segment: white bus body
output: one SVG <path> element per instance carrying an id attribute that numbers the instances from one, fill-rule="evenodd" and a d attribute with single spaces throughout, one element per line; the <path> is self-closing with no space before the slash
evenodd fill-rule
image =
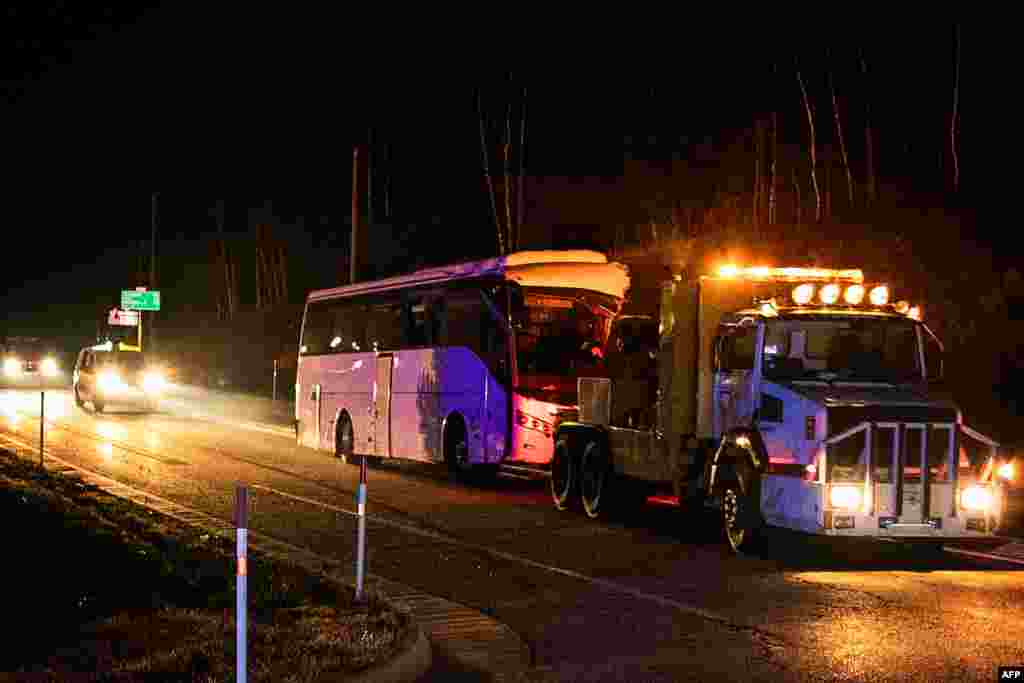
<path id="1" fill-rule="evenodd" d="M 309 293 L 304 316 L 296 381 L 297 438 L 302 445 L 348 457 L 394 458 L 447 463 L 457 468 L 514 463 L 541 466 L 550 463 L 554 430 L 561 417 L 576 415 L 576 381 L 586 359 L 571 360 L 567 343 L 579 341 L 602 350 L 612 320 L 621 306 L 629 278 L 625 268 L 592 251 L 517 252 L 504 257 L 417 271 L 411 274 Z"/>

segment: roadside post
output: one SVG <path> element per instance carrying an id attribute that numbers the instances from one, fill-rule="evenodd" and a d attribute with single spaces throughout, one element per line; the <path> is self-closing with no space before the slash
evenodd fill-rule
<path id="1" fill-rule="evenodd" d="M 276 393 L 278 373 L 278 361 L 276 357 L 273 362 L 273 375 L 272 398 L 272 402 L 276 402 Z"/>
<path id="2" fill-rule="evenodd" d="M 44 437 L 45 415 L 45 390 L 41 391 L 40 400 L 40 443 L 39 447 L 40 465 L 41 469 L 44 465 Z"/>
<path id="3" fill-rule="evenodd" d="M 236 621 L 236 682 L 241 683 L 246 683 L 246 617 L 247 595 L 247 530 L 248 508 L 248 491 L 246 485 L 238 485 L 236 491 L 235 511 L 237 542 Z"/>
<path id="4" fill-rule="evenodd" d="M 356 590 L 355 601 L 358 603 L 363 601 L 364 597 L 366 529 L 365 507 L 366 503 L 367 481 L 367 456 L 363 455 L 361 459 L 360 468 L 360 480 L 357 492 L 357 548 L 356 571 Z"/>

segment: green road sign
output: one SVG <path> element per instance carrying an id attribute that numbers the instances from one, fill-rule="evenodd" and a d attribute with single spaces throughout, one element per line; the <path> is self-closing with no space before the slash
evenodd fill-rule
<path id="1" fill-rule="evenodd" d="M 121 297 L 121 308 L 125 310 L 160 311 L 160 291 L 144 291 L 122 290 Z"/>

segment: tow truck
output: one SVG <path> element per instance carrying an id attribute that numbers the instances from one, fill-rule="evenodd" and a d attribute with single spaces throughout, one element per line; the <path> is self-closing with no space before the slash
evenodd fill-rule
<path id="1" fill-rule="evenodd" d="M 578 380 L 579 417 L 557 426 L 549 487 L 555 507 L 561 510 L 581 510 L 590 518 L 601 518 L 639 488 L 645 496 L 660 492 L 687 510 L 712 511 L 731 552 L 748 549 L 760 530 L 773 526 L 816 535 L 930 542 L 939 546 L 953 540 L 993 538 L 1002 525 L 1007 481 L 1013 479 L 1013 463 L 1000 460 L 998 442 L 964 424 L 962 412 L 943 388 L 943 345 L 922 320 L 921 307 L 893 299 L 886 283 L 866 283 L 861 269 L 742 267 L 728 265 L 716 273 L 694 277 L 677 274 L 660 286 L 660 304 L 652 315 L 625 315 L 613 322 L 603 371 Z"/>

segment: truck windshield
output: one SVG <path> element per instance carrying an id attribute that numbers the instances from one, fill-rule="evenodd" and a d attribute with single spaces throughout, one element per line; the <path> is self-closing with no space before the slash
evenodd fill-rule
<path id="1" fill-rule="evenodd" d="M 913 322 L 899 319 L 868 319 L 851 317 L 838 319 L 786 319 L 770 321 L 766 324 L 763 373 L 765 378 L 777 380 L 803 380 L 885 382 L 904 383 L 922 381 L 918 338 Z"/>

